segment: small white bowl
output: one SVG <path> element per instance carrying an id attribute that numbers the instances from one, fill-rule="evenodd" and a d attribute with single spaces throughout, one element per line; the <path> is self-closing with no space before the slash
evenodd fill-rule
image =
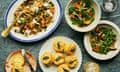
<path id="1" fill-rule="evenodd" d="M 45 32 L 39 32 L 37 35 L 26 37 L 21 34 L 15 33 L 13 29 L 12 29 L 10 33 L 9 32 L 10 37 L 18 41 L 26 43 L 35 42 L 43 39 L 47 37 L 51 34 L 52 34 L 52 31 L 53 33 L 58 26 L 59 25 L 62 18 L 62 7 L 59 0 L 49 0 L 52 1 L 52 2 L 55 6 L 55 14 L 53 20 L 55 21 L 49 25 L 49 28 L 48 26 Z M 9 6 L 6 12 L 4 19 L 4 24 L 6 28 L 13 22 L 14 17 L 14 13 L 19 5 L 20 5 L 25 1 L 23 0 L 13 0 L 11 4 Z"/>
<path id="2" fill-rule="evenodd" d="M 104 0 L 103 1 L 102 7 L 104 11 L 110 13 L 110 12 L 114 12 L 118 7 L 118 5 L 117 0 L 112 0 L 109 2 L 108 2 L 109 0 L 108 1 Z M 107 10 L 105 7 L 106 4 L 105 3 L 112 3 L 113 5 L 113 6 L 112 10 L 108 10 L 110 9 Z"/>
<path id="3" fill-rule="evenodd" d="M 67 5 L 65 9 L 65 13 L 63 14 L 65 14 L 65 18 L 66 20 L 68 25 L 74 30 L 80 32 L 86 32 L 90 31 L 95 28 L 98 23 L 99 23 L 101 16 L 101 10 L 99 4 L 95 1 L 97 0 L 90 0 L 90 2 L 91 2 L 93 7 L 95 11 L 95 19 L 90 25 L 83 27 L 79 27 L 75 25 L 73 25 L 70 19 L 69 15 L 69 11 L 68 10 L 70 6 L 74 3 L 78 2 L 80 0 L 70 0 Z"/>
<path id="4" fill-rule="evenodd" d="M 113 33 L 114 31 L 117 36 L 117 39 L 115 40 L 117 40 L 115 44 L 115 48 L 117 48 L 117 50 L 108 52 L 106 55 L 97 53 L 93 51 L 89 40 L 90 34 L 91 33 L 86 33 L 84 37 L 84 44 L 85 48 L 88 53 L 89 54 L 94 58 L 100 60 L 106 60 L 111 59 L 117 55 L 119 53 L 120 49 L 120 44 L 119 46 L 120 42 L 120 31 L 119 27 L 115 24 L 109 21 L 108 21 L 102 20 L 104 21 L 100 21 L 98 24 L 98 26 L 103 26 L 104 27 L 111 28 L 113 31 Z"/>

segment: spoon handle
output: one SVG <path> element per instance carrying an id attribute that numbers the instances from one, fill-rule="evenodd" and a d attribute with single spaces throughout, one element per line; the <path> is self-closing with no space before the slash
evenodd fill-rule
<path id="1" fill-rule="evenodd" d="M 12 28 L 14 24 L 15 23 L 13 23 L 9 25 L 7 29 L 6 27 L 6 29 L 2 31 L 1 36 L 5 38 L 7 37 Z"/>

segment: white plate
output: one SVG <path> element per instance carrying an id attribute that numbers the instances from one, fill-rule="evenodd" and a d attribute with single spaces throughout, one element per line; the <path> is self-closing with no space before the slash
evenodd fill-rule
<path id="1" fill-rule="evenodd" d="M 44 72 L 57 72 L 57 66 L 53 65 L 49 66 L 51 67 L 47 67 L 41 62 L 40 57 L 40 55 L 47 51 L 48 53 L 48 51 L 54 53 L 56 52 L 54 51 L 52 46 L 53 44 L 54 39 L 58 38 L 58 37 L 62 38 L 65 42 L 70 43 L 75 43 L 77 47 L 77 49 L 75 53 L 78 57 L 79 62 L 78 66 L 74 69 L 71 69 L 71 72 L 77 72 L 79 69 L 81 65 L 82 61 L 82 56 L 81 51 L 79 47 L 76 42 L 75 42 L 71 39 L 66 37 L 60 36 L 52 38 L 45 42 L 41 48 L 40 53 L 39 51 L 39 55 L 38 59 L 39 57 L 39 62 L 40 66 L 43 71 Z"/>
<path id="2" fill-rule="evenodd" d="M 58 26 L 62 18 L 62 7 L 59 0 L 49 0 L 52 1 L 52 2 L 55 6 L 56 11 L 55 9 L 54 19 L 53 17 L 54 22 L 49 25 L 50 26 L 46 28 L 48 29 L 44 32 L 39 32 L 37 35 L 26 37 L 21 34 L 17 33 L 15 33 L 13 29 L 11 31 L 9 35 L 10 35 L 10 37 L 18 41 L 23 42 L 27 42 L 25 43 L 32 42 L 33 42 L 44 39 L 45 38 L 51 34 L 53 31 L 54 33 L 54 31 Z M 14 16 L 14 12 L 16 11 L 17 7 L 21 5 L 24 1 L 25 0 L 13 0 L 9 6 L 6 12 L 4 19 L 4 23 L 5 27 L 7 27 L 13 22 Z"/>
<path id="3" fill-rule="evenodd" d="M 89 41 L 90 34 L 88 33 L 85 34 L 84 39 L 84 45 L 87 52 L 94 58 L 100 60 L 106 60 L 110 59 L 114 57 L 119 53 L 120 49 L 120 31 L 119 27 L 115 24 L 109 21 L 108 21 L 102 20 L 104 21 L 100 21 L 98 25 L 98 26 L 109 27 L 107 28 L 112 28 L 116 35 L 117 35 L 117 39 L 115 40 L 117 40 L 115 44 L 115 48 L 117 48 L 117 50 L 113 51 L 111 51 L 107 54 L 106 55 L 97 53 L 93 51 L 91 45 Z"/>

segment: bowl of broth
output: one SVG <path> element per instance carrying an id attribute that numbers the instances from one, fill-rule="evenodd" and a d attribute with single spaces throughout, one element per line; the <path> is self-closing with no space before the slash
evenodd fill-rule
<path id="1" fill-rule="evenodd" d="M 67 22 L 68 25 L 74 30 L 80 32 L 86 32 L 90 31 L 95 28 L 99 21 L 101 17 L 101 10 L 99 4 L 94 0 L 78 0 L 80 1 L 76 0 L 70 0 L 67 5 L 65 11 L 65 18 Z"/>

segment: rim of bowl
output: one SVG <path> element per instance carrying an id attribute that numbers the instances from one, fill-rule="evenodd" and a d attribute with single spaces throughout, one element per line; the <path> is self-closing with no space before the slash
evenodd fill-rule
<path id="1" fill-rule="evenodd" d="M 37 42 L 38 41 L 44 39 L 53 33 L 59 25 L 61 20 L 62 20 L 63 10 L 60 0 L 56 0 L 58 4 L 58 6 L 60 10 L 60 15 L 57 20 L 55 26 L 53 27 L 52 28 L 48 33 L 45 33 L 47 34 L 42 37 L 39 37 L 38 39 L 38 37 L 34 39 L 30 40 L 23 40 L 19 38 L 18 38 L 15 36 L 10 32 L 9 35 L 11 38 L 17 41 L 25 43 Z M 7 24 L 7 19 L 9 12 L 13 6 L 18 0 L 13 0 L 8 7 L 5 14 L 4 19 L 4 27 L 7 28 L 8 27 Z"/>
<path id="2" fill-rule="evenodd" d="M 64 13 L 67 24 L 74 30 L 80 32 L 88 32 L 92 30 L 96 27 L 100 20 L 101 16 L 101 10 L 100 6 L 96 0 L 90 0 L 93 1 L 97 8 L 98 8 L 98 12 L 99 12 L 97 17 L 95 18 L 97 18 L 95 22 L 95 20 L 89 25 L 85 27 L 79 27 L 72 25 L 70 20 L 67 15 L 68 15 L 67 12 L 69 11 L 67 11 L 69 7 L 69 6 L 73 0 L 70 0 L 67 5 L 65 9 L 65 12 Z M 94 23 L 93 24 L 93 22 L 94 22 Z M 73 26 L 74 26 L 74 27 L 73 28 Z"/>
<path id="3" fill-rule="evenodd" d="M 88 54 L 92 57 L 98 60 L 108 60 L 113 58 L 118 55 L 119 51 L 120 53 L 120 47 L 119 47 L 117 52 L 116 50 L 116 52 L 113 56 L 109 57 L 101 58 L 102 57 L 97 57 L 97 56 L 92 54 L 92 53 L 88 51 L 89 50 L 87 49 L 92 47 L 89 47 L 87 41 L 88 41 L 87 38 L 88 40 L 88 35 L 90 34 L 86 33 L 84 36 L 84 46 Z M 106 25 L 111 27 L 115 29 L 113 30 L 117 30 L 116 31 L 120 37 L 120 30 L 118 26 L 114 23 L 110 21 L 105 20 L 101 20 L 98 24 L 99 25 Z M 118 39 L 120 40 L 120 38 Z M 101 53 L 101 55 L 102 55 L 102 54 Z M 120 42 L 120 41 L 119 41 L 119 42 Z"/>

